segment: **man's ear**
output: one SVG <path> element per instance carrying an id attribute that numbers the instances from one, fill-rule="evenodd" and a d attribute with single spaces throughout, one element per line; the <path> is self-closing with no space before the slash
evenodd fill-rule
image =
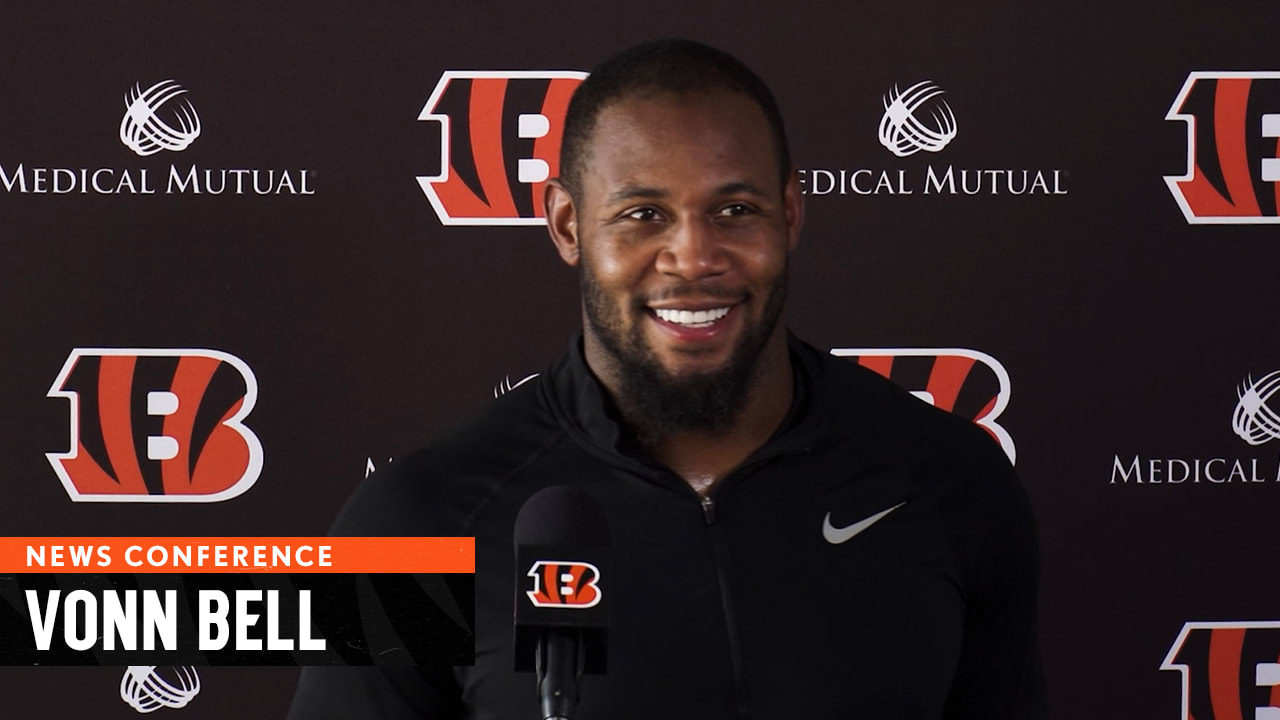
<path id="1" fill-rule="evenodd" d="M 578 236 L 577 214 L 572 195 L 557 178 L 548 181 L 544 187 L 544 214 L 551 239 L 564 262 L 571 266 L 577 266 L 580 260 L 580 248 Z"/>
<path id="2" fill-rule="evenodd" d="M 787 181 L 784 187 L 784 210 L 787 223 L 788 241 L 788 250 L 794 250 L 798 244 L 804 219 L 804 198 L 801 192 L 798 171 L 794 169 L 789 172 Z"/>

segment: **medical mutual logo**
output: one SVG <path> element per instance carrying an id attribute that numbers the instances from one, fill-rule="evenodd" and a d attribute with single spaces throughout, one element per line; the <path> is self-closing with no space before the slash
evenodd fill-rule
<path id="1" fill-rule="evenodd" d="M 10 195 L 229 195 L 252 196 L 287 195 L 306 196 L 315 195 L 313 171 L 301 168 L 208 167 L 196 162 L 185 164 L 123 166 L 110 161 L 67 167 L 53 167 L 26 159 L 15 163 L 12 159 L 0 157 L 0 192 Z M 118 130 L 119 141 L 137 158 L 188 151 L 201 135 L 203 128 L 200 117 L 186 87 L 171 78 L 148 84 L 137 82 L 124 93 L 124 110 Z M 102 128 L 102 136 L 113 131 L 108 128 Z M 122 150 L 112 144 L 117 154 Z"/>
<path id="2" fill-rule="evenodd" d="M 899 91 L 897 84 L 884 98 L 885 111 L 879 127 L 879 138 L 881 145 L 898 157 L 907 157 L 921 151 L 936 153 L 942 151 L 957 135 L 957 121 L 950 107 L 942 97 L 945 91 L 927 79 L 910 86 L 904 91 Z"/>
<path id="3" fill-rule="evenodd" d="M 493 389 L 493 397 L 496 399 L 538 377 L 540 373 L 533 373 L 527 375 L 520 379 L 513 382 L 508 374 L 502 380 L 496 383 Z"/>
<path id="4" fill-rule="evenodd" d="M 958 140 L 959 132 L 957 114 L 948 98 L 950 93 L 933 80 L 925 79 L 913 82 L 891 84 L 880 99 L 877 138 L 880 145 L 897 160 L 874 166 L 843 166 L 838 164 L 799 170 L 802 192 L 808 196 L 931 195 L 1001 197 L 1032 195 L 1063 196 L 1068 194 L 1069 171 L 1059 168 L 959 167 L 920 159 L 941 154 Z M 873 108 L 868 105 L 863 113 L 849 119 L 845 126 L 852 128 L 876 127 L 869 115 Z"/>
<path id="5" fill-rule="evenodd" d="M 184 97 L 187 91 L 172 80 L 165 80 L 142 90 L 138 84 L 125 95 L 126 110 L 120 126 L 120 141 L 140 156 L 145 157 L 166 150 L 175 152 L 184 150 L 199 137 L 201 128 L 199 117 L 190 101 Z"/>
<path id="6" fill-rule="evenodd" d="M 1238 391 L 1239 400 L 1234 411 L 1232 420 L 1233 428 L 1238 436 L 1252 446 L 1258 446 L 1280 437 L 1280 415 L 1268 405 L 1280 389 L 1280 371 L 1274 371 L 1255 382 L 1250 375 L 1242 383 Z"/>
<path id="7" fill-rule="evenodd" d="M 1109 485 L 1189 485 L 1260 484 L 1280 482 L 1280 457 L 1274 456 L 1154 457 L 1137 454 L 1114 455 Z M 1276 396 L 1280 391 L 1280 370 L 1261 375 L 1256 381 L 1253 374 L 1247 374 L 1236 387 L 1236 403 L 1230 417 L 1230 425 L 1236 436 L 1250 446 L 1261 446 L 1280 437 L 1280 416 L 1272 406 L 1279 400 Z"/>
<path id="8" fill-rule="evenodd" d="M 139 713 L 146 714 L 164 708 L 176 709 L 185 707 L 200 691 L 201 683 L 196 667 L 182 666 L 167 667 L 162 670 L 159 666 L 128 666 L 121 680 L 120 693 L 121 699 Z"/>

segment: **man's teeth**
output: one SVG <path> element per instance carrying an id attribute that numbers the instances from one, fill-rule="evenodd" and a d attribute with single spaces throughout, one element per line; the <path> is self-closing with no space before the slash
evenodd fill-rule
<path id="1" fill-rule="evenodd" d="M 655 309 L 656 314 L 661 320 L 689 327 L 706 327 L 722 318 L 730 311 L 731 307 L 724 307 L 707 310 L 700 310 L 696 311 L 669 309 Z"/>

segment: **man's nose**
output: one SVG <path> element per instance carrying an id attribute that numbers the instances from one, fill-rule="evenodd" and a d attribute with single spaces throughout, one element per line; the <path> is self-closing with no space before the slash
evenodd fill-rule
<path id="1" fill-rule="evenodd" d="M 657 258 L 657 270 L 665 274 L 677 275 L 687 280 L 695 280 L 724 273 L 729 269 L 729 257 L 724 248 L 717 229 L 709 219 L 700 217 L 681 220 L 671 232 L 665 245 Z"/>

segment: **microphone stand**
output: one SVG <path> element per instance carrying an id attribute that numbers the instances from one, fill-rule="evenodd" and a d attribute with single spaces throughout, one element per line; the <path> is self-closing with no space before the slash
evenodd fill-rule
<path id="1" fill-rule="evenodd" d="M 579 678 L 582 672 L 584 656 L 580 631 L 570 628 L 547 628 L 541 634 L 538 641 L 536 660 L 537 686 L 542 720 L 573 720 L 579 696 Z"/>

